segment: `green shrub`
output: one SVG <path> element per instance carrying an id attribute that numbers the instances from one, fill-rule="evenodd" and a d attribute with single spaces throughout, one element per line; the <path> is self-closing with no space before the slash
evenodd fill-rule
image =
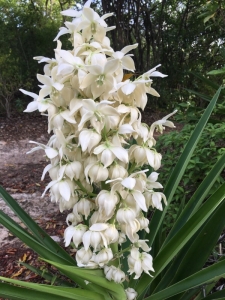
<path id="1" fill-rule="evenodd" d="M 167 214 L 165 217 L 164 229 L 169 229 L 172 225 L 180 212 L 183 204 L 187 203 L 190 198 L 198 187 L 202 181 L 225 151 L 225 122 L 215 123 L 217 124 L 208 123 L 190 160 L 181 182 L 175 193 Z M 165 185 L 167 179 L 175 165 L 194 129 L 195 125 L 186 124 L 180 132 L 174 131 L 159 137 L 157 144 L 157 149 L 163 153 L 162 165 L 163 171 L 160 180 Z M 224 182 L 224 174 L 222 173 L 217 179 L 208 195 L 209 196 L 215 192 L 220 185 L 220 184 Z"/>

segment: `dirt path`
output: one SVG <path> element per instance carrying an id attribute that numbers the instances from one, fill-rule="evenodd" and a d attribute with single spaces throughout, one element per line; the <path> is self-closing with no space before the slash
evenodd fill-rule
<path id="1" fill-rule="evenodd" d="M 41 195 L 46 185 L 51 180 L 48 178 L 41 182 L 41 177 L 42 171 L 46 164 L 46 162 L 42 151 L 38 151 L 27 155 L 26 152 L 32 149 L 34 145 L 30 144 L 28 140 L 34 140 L 42 143 L 46 143 L 49 137 L 47 133 L 47 122 L 46 118 L 34 116 L 33 118 L 25 115 L 12 120 L 2 119 L 0 123 L 0 183 L 8 192 L 31 217 L 39 223 L 47 222 L 51 220 L 53 216 L 57 215 L 59 212 L 57 205 L 53 203 L 51 203 L 48 196 L 41 198 Z M 18 243 L 18 239 L 13 237 L 4 227 L 0 225 L 0 249 L 13 246 L 15 247 Z M 0 197 L 0 206 L 4 213 L 12 217 L 15 221 L 20 223 L 20 221 Z M 58 237 L 53 238 L 61 242 L 62 236 Z M 26 134 L 28 138 L 24 138 Z"/>

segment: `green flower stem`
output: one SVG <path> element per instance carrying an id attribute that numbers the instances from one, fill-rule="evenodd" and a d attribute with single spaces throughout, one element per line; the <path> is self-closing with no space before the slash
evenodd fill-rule
<path id="1" fill-rule="evenodd" d="M 124 249 L 119 252 L 117 252 L 117 255 L 114 256 L 117 257 L 122 256 L 120 255 L 126 252 L 130 251 L 131 247 L 130 245 L 129 247 L 128 247 Z"/>
<path id="2" fill-rule="evenodd" d="M 114 265 L 112 266 L 118 267 L 120 264 L 120 260 L 117 254 L 118 252 L 118 243 L 114 243 L 110 245 L 110 249 L 111 248 L 115 258 L 110 261 L 109 264 L 110 265 Z"/>
<path id="3" fill-rule="evenodd" d="M 80 181 L 79 180 L 75 181 L 77 180 L 73 181 L 76 183 L 83 192 L 92 197 L 96 197 L 97 195 L 97 194 L 87 191 Z"/>
<path id="4" fill-rule="evenodd" d="M 133 171 L 134 171 L 136 167 L 136 163 L 133 163 L 130 168 L 128 172 L 129 172 L 130 175 Z"/>

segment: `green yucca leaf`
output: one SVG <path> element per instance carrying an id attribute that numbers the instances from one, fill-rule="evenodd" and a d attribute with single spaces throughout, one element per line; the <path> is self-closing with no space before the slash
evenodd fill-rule
<path id="1" fill-rule="evenodd" d="M 10 195 L 0 186 L 0 195 L 6 203 L 20 219 L 27 227 L 34 237 L 36 239 L 43 245 L 44 245 L 58 256 L 62 257 L 63 259 L 68 261 L 68 264 L 76 265 L 76 261 L 70 257 L 70 255 L 53 240 L 41 227 L 39 227 L 37 223 L 26 213 Z"/>

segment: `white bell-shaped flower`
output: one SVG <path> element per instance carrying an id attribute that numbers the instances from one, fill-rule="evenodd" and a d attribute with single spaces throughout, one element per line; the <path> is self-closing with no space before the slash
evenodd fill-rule
<path id="1" fill-rule="evenodd" d="M 98 195 L 96 198 L 96 204 L 99 208 L 99 212 L 104 215 L 106 215 L 106 217 L 111 216 L 115 209 L 117 202 L 118 204 L 119 199 L 117 194 L 116 193 L 112 193 L 106 190 L 102 190 Z"/>
<path id="2" fill-rule="evenodd" d="M 90 248 L 89 247 L 86 251 L 84 247 L 83 247 L 77 251 L 76 254 L 76 258 L 77 264 L 79 267 L 83 267 L 87 265 L 90 261 L 93 255 L 93 254 Z"/>
<path id="3" fill-rule="evenodd" d="M 120 268 L 116 268 L 116 267 L 112 265 L 113 266 L 109 266 L 105 265 L 104 268 L 104 273 L 106 277 L 109 281 L 113 281 L 117 283 L 122 283 L 125 279 L 125 274 Z"/>
<path id="4" fill-rule="evenodd" d="M 105 181 L 108 177 L 108 169 L 104 167 L 101 163 L 98 162 L 93 164 L 93 163 L 88 165 L 85 169 L 85 174 L 87 182 L 89 183 L 89 181 L 88 177 L 90 177 L 91 183 L 92 184 L 93 182 L 97 183 L 103 181 Z"/>
<path id="5" fill-rule="evenodd" d="M 137 233 L 140 229 L 140 224 L 137 219 L 136 219 L 132 221 L 131 220 L 129 224 L 120 224 L 121 231 L 125 233 L 129 239 L 130 241 L 134 243 L 135 242 L 139 239 L 139 237 Z"/>
<path id="6" fill-rule="evenodd" d="M 87 219 L 90 214 L 91 210 L 95 209 L 94 208 L 94 203 L 93 203 L 87 199 L 83 198 L 77 202 L 74 206 L 73 209 L 73 213 L 76 215 L 80 214 L 85 216 L 86 221 Z"/>
<path id="7" fill-rule="evenodd" d="M 70 243 L 72 238 L 76 247 L 80 246 L 79 245 L 82 241 L 83 236 L 86 231 L 87 231 L 88 227 L 86 225 L 80 224 L 76 226 L 72 226 L 67 227 L 64 233 L 65 244 L 66 248 Z"/>
<path id="8" fill-rule="evenodd" d="M 127 299 L 128 300 L 135 300 L 138 295 L 138 293 L 132 288 L 127 288 L 125 291 Z"/>
<path id="9" fill-rule="evenodd" d="M 128 272 L 131 274 L 135 273 L 136 274 L 134 278 L 134 279 L 138 279 L 141 275 L 143 271 L 146 273 L 151 276 L 149 272 L 150 271 L 154 271 L 152 264 L 152 256 L 149 254 L 145 252 L 140 253 L 138 249 L 139 248 L 132 248 L 128 257 L 128 262 L 129 268 Z"/>
<path id="10" fill-rule="evenodd" d="M 94 261 L 101 267 L 102 267 L 108 263 L 113 257 L 112 249 L 110 248 L 103 248 L 102 250 L 97 253 L 94 259 Z"/>
<path id="11" fill-rule="evenodd" d="M 128 224 L 132 221 L 134 221 L 136 217 L 136 213 L 132 208 L 128 207 L 126 207 L 118 209 L 117 213 L 116 214 L 116 218 L 119 223 L 124 224 Z"/>
<path id="12" fill-rule="evenodd" d="M 142 216 L 137 218 L 138 221 L 140 225 L 140 230 L 145 230 L 148 234 L 149 232 L 149 220 L 142 215 Z"/>
<path id="13" fill-rule="evenodd" d="M 159 192 L 150 191 L 146 191 L 144 194 L 146 199 L 146 203 L 148 207 L 153 206 L 151 207 L 156 208 L 162 211 L 163 209 L 162 203 L 162 199 L 164 200 L 164 204 L 167 205 L 167 202 L 166 197 L 163 193 Z"/>
<path id="14" fill-rule="evenodd" d="M 109 224 L 108 228 L 104 231 L 104 236 L 106 237 L 108 244 L 114 243 L 118 241 L 119 237 L 119 233 L 114 224 Z"/>
<path id="15" fill-rule="evenodd" d="M 108 228 L 108 224 L 100 223 L 95 223 L 97 224 L 93 224 L 89 229 L 83 236 L 83 240 L 84 248 L 87 250 L 91 245 L 94 249 L 94 251 L 95 251 L 101 247 L 103 247 L 107 248 L 108 245 L 107 240 L 103 233 L 103 231 L 107 229 Z"/>
<path id="16" fill-rule="evenodd" d="M 95 147 L 98 145 L 102 138 L 101 135 L 94 130 L 88 129 L 83 129 L 80 134 L 79 137 L 79 142 L 81 146 L 83 152 L 85 152 L 87 149 L 89 153 L 94 147 Z"/>

